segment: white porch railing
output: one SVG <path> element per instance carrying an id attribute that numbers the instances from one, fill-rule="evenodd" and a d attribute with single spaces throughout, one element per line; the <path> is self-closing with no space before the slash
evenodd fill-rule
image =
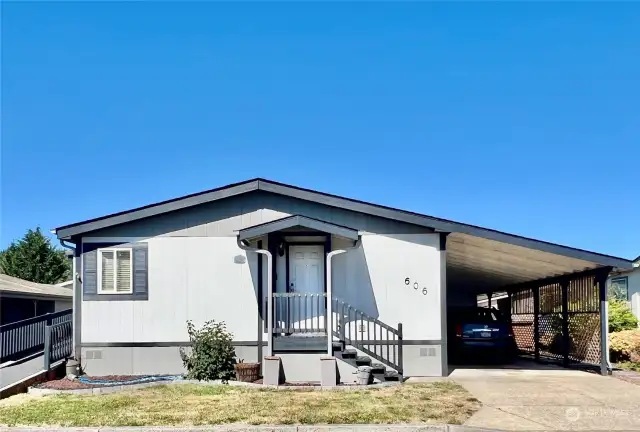
<path id="1" fill-rule="evenodd" d="M 326 325 L 327 321 L 326 293 L 273 293 L 273 315 L 274 319 L 273 332 L 275 334 L 314 333 L 326 333 L 327 329 Z"/>

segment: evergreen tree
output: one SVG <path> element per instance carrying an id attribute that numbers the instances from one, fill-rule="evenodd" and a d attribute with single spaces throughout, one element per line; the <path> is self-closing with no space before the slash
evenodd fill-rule
<path id="1" fill-rule="evenodd" d="M 71 265 L 63 250 L 58 249 L 51 244 L 50 240 L 41 233 L 40 228 L 34 230 L 29 229 L 22 239 L 12 243 L 6 250 L 0 252 L 0 272 L 18 278 L 39 283 L 54 284 L 71 279 Z"/>

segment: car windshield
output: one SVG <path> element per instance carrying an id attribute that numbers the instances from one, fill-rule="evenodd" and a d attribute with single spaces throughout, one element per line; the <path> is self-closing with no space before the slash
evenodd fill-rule
<path id="1" fill-rule="evenodd" d="M 502 317 L 500 313 L 497 309 L 481 308 L 463 308 L 458 310 L 454 314 L 455 319 L 462 322 L 477 322 L 484 323 L 501 321 Z"/>

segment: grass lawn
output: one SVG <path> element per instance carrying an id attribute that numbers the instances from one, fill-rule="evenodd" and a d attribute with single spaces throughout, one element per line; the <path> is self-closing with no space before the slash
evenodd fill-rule
<path id="1" fill-rule="evenodd" d="M 253 389 L 231 386 L 176 385 L 152 387 L 137 391 L 92 396 L 58 395 L 29 400 L 19 405 L 0 407 L 0 424 L 11 425 L 110 426 L 132 426 L 193 425 L 235 423 L 262 424 L 330 424 L 371 423 L 439 423 L 460 424 L 480 408 L 480 403 L 460 386 L 449 381 L 421 384 L 409 384 L 386 388 L 352 391 L 328 391 Z"/>

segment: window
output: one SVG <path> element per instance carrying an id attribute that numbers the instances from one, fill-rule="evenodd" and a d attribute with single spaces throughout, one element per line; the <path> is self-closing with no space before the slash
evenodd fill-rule
<path id="1" fill-rule="evenodd" d="M 609 290 L 609 297 L 620 300 L 627 301 L 628 299 L 628 277 L 622 277 L 612 278 L 610 283 Z"/>
<path id="2" fill-rule="evenodd" d="M 98 294 L 132 294 L 132 249 L 112 248 L 107 249 L 98 249 Z"/>

